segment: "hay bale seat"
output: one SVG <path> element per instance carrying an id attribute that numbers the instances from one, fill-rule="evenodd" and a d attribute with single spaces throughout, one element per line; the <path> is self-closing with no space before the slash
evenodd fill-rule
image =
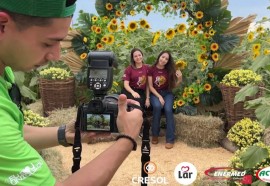
<path id="1" fill-rule="evenodd" d="M 224 125 L 223 121 L 218 117 L 208 116 L 203 115 L 189 116 L 180 113 L 175 115 L 176 127 L 176 133 L 177 139 L 178 139 L 186 143 L 191 146 L 193 146 L 207 148 L 220 146 L 219 143 L 221 140 L 225 138 Z"/>

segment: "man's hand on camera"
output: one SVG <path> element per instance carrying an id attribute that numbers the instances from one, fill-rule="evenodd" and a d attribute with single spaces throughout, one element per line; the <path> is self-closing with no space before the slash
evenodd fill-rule
<path id="1" fill-rule="evenodd" d="M 135 104 L 139 106 L 139 104 L 137 101 L 129 99 L 127 99 L 126 95 L 122 94 L 119 96 L 118 103 L 118 109 L 117 124 L 119 132 L 130 136 L 134 138 L 135 139 L 137 138 L 142 125 L 143 119 L 143 115 L 141 110 L 139 109 L 134 109 L 131 111 L 127 111 L 127 105 L 128 103 L 133 104 Z"/>
<path id="2" fill-rule="evenodd" d="M 89 143 L 95 139 L 95 138 L 100 137 L 112 135 L 109 133 L 101 133 L 91 132 L 87 132 L 81 131 L 81 142 L 84 143 Z M 70 123 L 66 125 L 66 138 L 68 143 L 72 144 L 74 143 L 75 131 L 74 127 L 75 123 L 75 121 L 71 121 Z"/>

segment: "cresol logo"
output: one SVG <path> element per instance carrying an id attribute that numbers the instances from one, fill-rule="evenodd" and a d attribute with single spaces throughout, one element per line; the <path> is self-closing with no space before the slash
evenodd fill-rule
<path id="1" fill-rule="evenodd" d="M 262 169 L 257 171 L 256 176 L 257 178 L 264 182 L 270 183 L 270 167 L 266 167 Z"/>

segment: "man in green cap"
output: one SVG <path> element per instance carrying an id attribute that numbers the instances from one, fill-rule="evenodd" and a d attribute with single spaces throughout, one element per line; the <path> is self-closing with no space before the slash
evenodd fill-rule
<path id="1" fill-rule="evenodd" d="M 138 136 L 142 123 L 142 113 L 138 108 L 127 113 L 126 108 L 128 103 L 137 104 L 137 102 L 126 99 L 125 95 L 120 95 L 118 103 L 119 107 L 117 120 L 118 128 L 124 135 L 120 136 L 116 142 L 110 147 L 93 160 L 73 174 L 61 183 L 57 182 L 46 164 L 39 154 L 35 149 L 39 149 L 51 147 L 61 144 L 65 146 L 74 142 L 74 131 L 72 126 L 66 127 L 48 127 L 42 128 L 23 125 L 23 116 L 18 106 L 10 95 L 14 81 L 14 76 L 11 70 L 20 71 L 27 71 L 45 64 L 47 61 L 58 60 L 60 55 L 60 41 L 64 39 L 67 34 L 75 8 L 75 0 L 0 0 L 0 185 L 37 186 L 50 186 L 57 185 L 61 186 L 86 185 L 107 185 L 120 165 L 128 155 L 136 146 L 134 139 Z M 85 142 L 95 135 L 94 133 L 81 133 L 82 140 Z"/>

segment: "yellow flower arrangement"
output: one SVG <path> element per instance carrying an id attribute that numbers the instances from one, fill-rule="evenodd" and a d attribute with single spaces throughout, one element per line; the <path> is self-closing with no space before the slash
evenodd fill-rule
<path id="1" fill-rule="evenodd" d="M 237 87 L 244 86 L 248 84 L 257 84 L 261 82 L 262 81 L 262 77 L 251 70 L 247 70 L 241 69 L 239 70 L 233 70 L 228 74 L 226 74 L 221 82 L 223 84 L 229 86 L 233 86 Z"/>
<path id="2" fill-rule="evenodd" d="M 40 77 L 45 79 L 54 80 L 65 80 L 71 78 L 72 76 L 70 72 L 70 71 L 65 70 L 65 69 L 55 67 L 51 67 L 46 69 L 45 69 L 41 71 L 40 72 Z"/>
<path id="3" fill-rule="evenodd" d="M 249 146 L 259 142 L 263 134 L 263 129 L 258 121 L 253 121 L 249 118 L 244 118 L 236 123 L 229 131 L 227 135 L 228 139 L 234 143 L 240 148 Z"/>
<path id="4" fill-rule="evenodd" d="M 43 117 L 36 113 L 31 110 L 25 110 L 23 111 L 24 117 L 24 123 L 28 125 L 41 127 L 45 127 L 45 126 L 49 125 L 49 120 L 47 118 Z"/>

